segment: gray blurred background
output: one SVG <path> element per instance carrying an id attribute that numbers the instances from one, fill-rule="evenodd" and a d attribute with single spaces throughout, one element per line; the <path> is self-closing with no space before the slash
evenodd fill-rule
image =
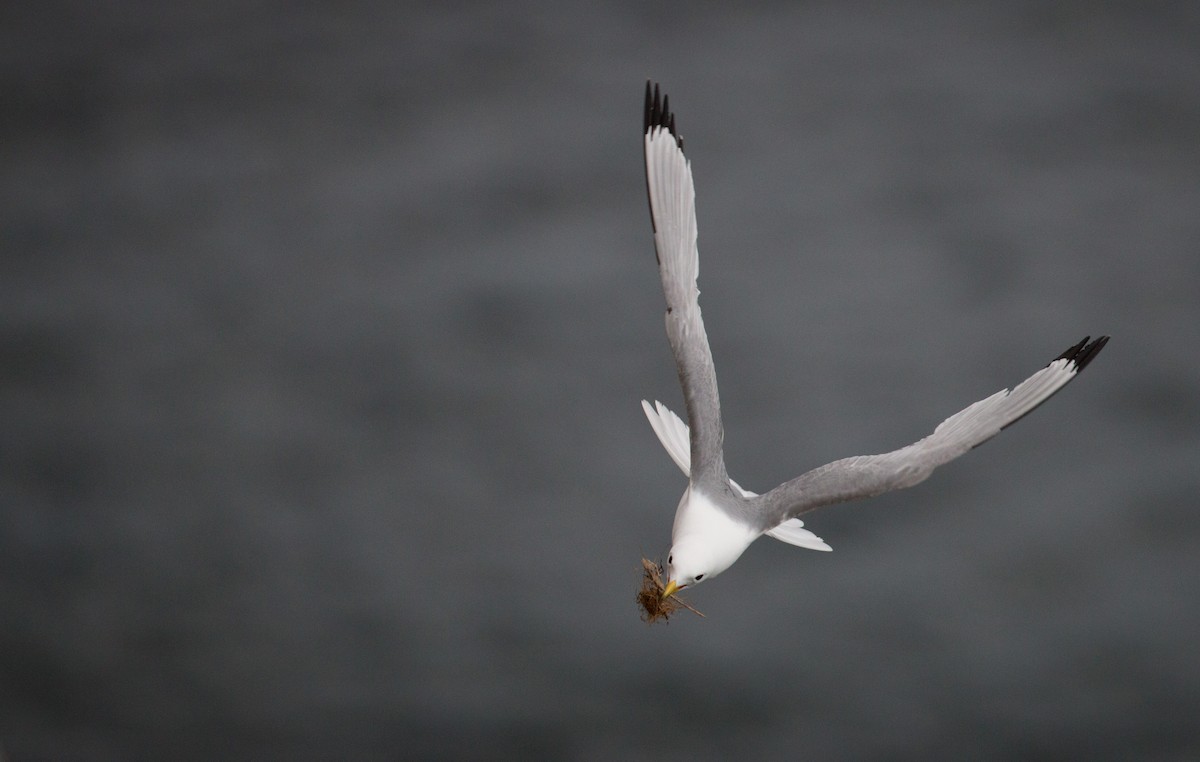
<path id="1" fill-rule="evenodd" d="M 0 752 L 16 760 L 439 758 L 1187 759 L 1200 752 L 1200 24 L 1196 3 L 721 4 L 49 3 L 0 10 L 0 733 Z M 831 459 L 907 445 L 962 406 L 1020 380 L 1086 334 L 1111 333 L 1111 345 L 1075 384 L 1025 421 L 916 488 L 805 517 L 836 552 L 819 555 L 766 540 L 689 599 L 708 615 L 648 628 L 633 604 L 641 555 L 663 555 L 684 479 L 657 443 L 637 404 L 644 396 L 683 410 L 665 335 L 641 170 L 641 93 L 650 76 L 669 91 L 697 178 L 704 311 L 722 384 L 730 473 L 758 491 Z"/>

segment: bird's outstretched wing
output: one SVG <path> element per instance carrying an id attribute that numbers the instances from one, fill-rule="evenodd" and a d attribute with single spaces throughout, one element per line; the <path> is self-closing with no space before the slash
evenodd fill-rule
<path id="1" fill-rule="evenodd" d="M 771 526 L 824 505 L 858 499 L 912 486 L 926 479 L 935 468 L 956 458 L 991 438 L 1038 406 L 1070 381 L 1089 364 L 1106 344 L 1109 337 L 1103 336 L 1092 342 L 1088 336 L 1010 391 L 1004 390 L 973 404 L 942 422 L 932 434 L 911 445 L 886 454 L 852 457 L 830 463 L 785 483 L 754 500 L 752 504 L 764 525 Z"/>
<path id="2" fill-rule="evenodd" d="M 666 98 L 648 81 L 644 115 L 644 148 L 647 188 L 658 263 L 666 304 L 666 330 L 675 360 L 691 427 L 690 447 L 691 477 L 692 484 L 724 489 L 726 478 L 722 449 L 723 434 L 715 369 L 698 302 L 698 257 L 693 178 Z"/>
<path id="3" fill-rule="evenodd" d="M 654 406 L 643 399 L 642 407 L 654 431 L 671 458 L 686 476 L 690 476 L 689 429 L 673 412 L 660 402 L 656 402 Z M 796 546 L 814 550 L 831 551 L 831 547 L 810 531 L 804 528 L 803 522 L 797 518 L 791 518 L 765 532 L 768 536 Z M 757 494 L 741 487 L 733 479 L 729 479 L 729 484 L 734 493 L 746 498 L 756 498 Z"/>

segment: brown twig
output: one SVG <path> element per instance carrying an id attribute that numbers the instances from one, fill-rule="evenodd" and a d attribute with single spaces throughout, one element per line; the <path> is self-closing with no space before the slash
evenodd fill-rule
<path id="1" fill-rule="evenodd" d="M 643 613 L 642 620 L 651 624 L 659 620 L 669 621 L 669 617 L 681 608 L 686 609 L 703 618 L 704 614 L 681 599 L 674 593 L 665 599 L 662 594 L 667 587 L 662 578 L 662 570 L 660 565 L 643 558 L 642 562 L 643 570 L 642 584 L 638 592 L 637 601 Z"/>

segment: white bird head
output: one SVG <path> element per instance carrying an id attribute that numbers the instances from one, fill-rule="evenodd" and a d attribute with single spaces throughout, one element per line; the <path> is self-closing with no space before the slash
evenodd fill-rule
<path id="1" fill-rule="evenodd" d="M 704 580 L 715 576 L 728 567 L 728 564 L 721 566 L 714 562 L 713 554 L 707 544 L 700 537 L 690 536 L 682 539 L 673 545 L 668 557 L 667 572 L 668 583 L 662 594 L 664 598 L 669 596 L 678 590 L 693 586 Z"/>

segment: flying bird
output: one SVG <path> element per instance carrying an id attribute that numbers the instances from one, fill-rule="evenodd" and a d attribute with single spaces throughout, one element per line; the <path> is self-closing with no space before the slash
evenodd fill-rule
<path id="1" fill-rule="evenodd" d="M 913 444 L 888 453 L 845 458 L 809 471 L 761 495 L 745 490 L 728 477 L 723 454 L 723 430 L 715 368 L 698 301 L 698 256 L 693 177 L 668 101 L 655 84 L 647 83 L 644 113 L 644 153 L 647 189 L 658 266 L 666 302 L 666 331 L 678 372 L 690 427 L 660 403 L 642 402 L 644 411 L 667 452 L 690 479 L 675 514 L 662 599 L 714 577 L 730 567 L 755 540 L 764 534 L 797 546 L 817 550 L 832 549 L 803 526 L 800 515 L 826 505 L 863 498 L 916 485 L 930 476 L 934 469 L 965 454 L 1036 408 L 1080 373 L 1106 345 L 1109 337 L 1084 338 L 1011 390 L 1002 390 L 945 419 L 931 434 Z"/>

